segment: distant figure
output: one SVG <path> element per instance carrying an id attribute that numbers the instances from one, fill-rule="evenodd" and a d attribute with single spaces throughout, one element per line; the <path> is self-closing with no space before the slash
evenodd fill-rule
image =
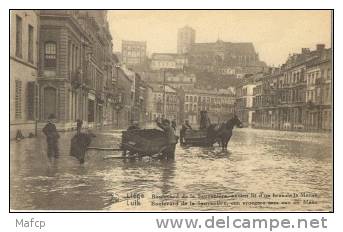
<path id="1" fill-rule="evenodd" d="M 192 130 L 192 128 L 190 124 L 189 125 L 189 120 L 185 120 L 185 121 L 182 125 L 180 132 L 180 144 L 184 144 L 185 140 L 184 142 L 184 137 L 186 130 Z"/>
<path id="2" fill-rule="evenodd" d="M 176 121 L 174 118 L 171 123 L 171 125 L 174 130 L 175 132 L 177 127 Z"/>
<path id="3" fill-rule="evenodd" d="M 83 121 L 79 119 L 77 119 L 76 123 L 77 121 L 77 134 L 80 134 L 81 132 Z"/>
<path id="4" fill-rule="evenodd" d="M 167 159 L 174 159 L 175 157 L 175 146 L 177 142 L 177 139 L 174 133 L 174 129 L 171 127 L 170 122 L 168 119 L 163 119 L 161 124 L 158 118 L 156 121 L 157 126 L 161 128 L 165 133 L 167 138 L 168 144 L 168 146 L 163 153 Z"/>
<path id="5" fill-rule="evenodd" d="M 59 156 L 58 141 L 59 137 L 60 137 L 55 125 L 52 121 L 55 117 L 53 114 L 50 114 L 48 118 L 48 122 L 43 129 L 43 133 L 44 133 L 47 139 L 47 155 L 50 160 L 54 157 L 55 158 L 57 159 Z"/>
<path id="6" fill-rule="evenodd" d="M 139 126 L 139 125 L 138 121 L 133 121 L 131 125 L 129 126 L 127 130 L 136 130 L 141 129 Z"/>
<path id="7" fill-rule="evenodd" d="M 207 129 L 211 124 L 210 120 L 208 116 L 207 111 L 201 111 L 200 114 L 200 129 Z"/>

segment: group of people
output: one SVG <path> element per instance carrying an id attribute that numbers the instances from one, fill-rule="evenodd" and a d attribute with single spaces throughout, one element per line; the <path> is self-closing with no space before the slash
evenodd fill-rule
<path id="1" fill-rule="evenodd" d="M 172 120 L 157 118 L 155 122 L 157 126 L 163 130 L 166 136 L 168 142 L 168 146 L 164 152 L 165 156 L 168 158 L 174 158 L 175 150 L 175 146 L 178 140 L 178 138 L 176 135 L 177 125 L 176 120 Z M 180 143 L 184 145 L 184 136 L 186 132 L 186 130 L 192 130 L 192 128 L 188 120 L 185 120 L 184 125 L 183 123 L 180 132 Z M 128 128 L 127 130 L 134 130 L 141 129 L 137 121 L 134 121 Z"/>
<path id="2" fill-rule="evenodd" d="M 91 141 L 91 137 L 94 137 L 94 134 L 90 133 L 83 133 L 81 132 L 83 121 L 79 119 L 76 122 L 76 128 L 77 132 L 75 136 L 71 140 L 70 155 L 76 157 L 82 164 L 84 161 L 84 159 L 87 148 Z M 47 123 L 42 130 L 46 137 L 47 141 L 47 155 L 49 160 L 55 159 L 59 159 L 59 152 L 58 141 L 60 137 L 55 124 L 54 123 L 55 116 L 51 113 L 48 118 L 48 122 Z"/>
<path id="3" fill-rule="evenodd" d="M 82 164 L 84 161 L 84 155 L 89 144 L 91 140 L 89 135 L 81 132 L 83 121 L 78 119 L 76 122 L 77 131 L 76 135 L 72 138 L 71 143 L 71 155 L 76 157 Z M 59 134 L 53 121 L 55 117 L 52 113 L 48 118 L 48 122 L 43 129 L 43 133 L 45 134 L 47 141 L 47 155 L 50 161 L 52 158 L 59 159 L 59 150 L 58 146 Z M 164 152 L 167 158 L 174 158 L 175 146 L 178 140 L 176 133 L 177 125 L 175 120 L 169 121 L 171 120 L 156 118 L 156 125 L 164 131 L 168 142 L 168 146 Z M 193 130 L 188 120 L 186 120 L 182 125 L 180 132 L 180 143 L 184 145 L 184 136 L 187 130 Z M 128 128 L 127 130 L 132 130 L 141 129 L 137 121 L 134 121 Z"/>

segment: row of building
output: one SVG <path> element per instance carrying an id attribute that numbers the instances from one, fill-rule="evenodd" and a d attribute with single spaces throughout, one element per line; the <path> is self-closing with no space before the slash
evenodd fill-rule
<path id="1" fill-rule="evenodd" d="M 195 88 L 196 78 L 194 74 L 177 71 L 173 67 L 167 66 L 163 68 L 140 69 L 145 62 L 146 44 L 127 41 L 123 41 L 123 51 L 120 58 L 112 52 L 113 48 L 112 38 L 107 20 L 107 10 L 12 10 L 11 16 L 10 81 L 10 137 L 15 138 L 19 132 L 25 136 L 37 133 L 46 122 L 50 115 L 54 115 L 56 119 L 56 125 L 59 130 L 66 130 L 75 129 L 77 119 L 81 119 L 84 123 L 84 127 L 92 128 L 110 125 L 123 128 L 133 121 L 147 122 L 152 121 L 159 117 L 164 117 L 181 121 L 188 119 L 193 123 L 198 122 L 198 115 L 200 110 L 208 110 L 218 115 L 226 115 L 233 112 L 233 107 L 226 107 L 234 101 L 234 94 L 232 90 L 223 90 L 219 93 L 212 90 L 199 90 Z M 178 65 L 186 65 L 185 60 L 173 54 L 179 59 Z M 165 55 L 159 55 L 161 59 L 165 59 Z M 134 67 L 141 72 L 135 71 Z"/>
<path id="2" fill-rule="evenodd" d="M 238 77 L 242 77 L 246 74 L 260 72 L 266 68 L 266 64 L 259 59 L 259 55 L 255 50 L 253 43 L 250 42 L 240 43 L 225 42 L 219 39 L 215 42 L 207 43 L 196 43 L 196 32 L 193 28 L 186 26 L 179 29 L 177 33 L 177 53 L 153 53 L 149 59 L 147 56 L 147 45 L 146 41 L 122 41 L 122 50 L 120 55 L 122 62 L 131 67 L 142 69 L 159 70 L 164 69 L 200 71 L 214 73 L 221 75 L 232 75 Z"/>
<path id="3" fill-rule="evenodd" d="M 11 16 L 10 73 L 10 137 L 15 138 L 19 132 L 25 136 L 36 133 L 44 124 L 50 115 L 55 116 L 58 129 L 63 130 L 75 129 L 77 119 L 83 120 L 85 127 L 95 127 L 112 124 L 119 126 L 126 125 L 131 121 L 142 116 L 143 101 L 145 96 L 144 84 L 141 82 L 138 74 L 124 67 L 119 66 L 119 61 L 112 51 L 113 47 L 112 38 L 107 20 L 107 10 L 12 10 Z"/>
<path id="4" fill-rule="evenodd" d="M 148 63 L 146 55 L 146 42 L 123 41 L 121 54 L 114 54 L 112 38 L 107 19 L 107 11 L 101 10 L 12 10 L 11 14 L 10 73 L 10 135 L 12 139 L 20 132 L 25 136 L 37 133 L 51 114 L 55 116 L 59 130 L 68 130 L 76 128 L 76 119 L 82 119 L 85 127 L 92 128 L 113 125 L 119 128 L 124 128 L 133 121 L 150 122 L 159 117 L 164 117 L 180 123 L 186 119 L 195 124 L 199 123 L 199 111 L 207 110 L 212 121 L 222 121 L 230 117 L 235 113 L 248 125 L 258 128 L 266 128 L 286 130 L 325 130 L 331 128 L 331 49 L 327 49 L 322 45 L 318 45 L 316 50 L 303 49 L 301 54 L 292 55 L 282 67 L 269 69 L 259 59 L 252 43 L 232 43 L 220 41 L 213 43 L 195 43 L 195 30 L 186 26 L 178 31 L 178 53 L 154 53 Z M 213 72 L 217 75 L 244 75 L 248 78 L 242 78 L 243 83 L 238 88 L 214 89 L 197 89 L 197 78 L 194 71 L 200 72 Z"/>
<path id="5" fill-rule="evenodd" d="M 255 74 L 246 79 L 236 90 L 236 110 L 239 117 L 248 125 L 257 128 L 262 128 L 282 130 L 316 131 L 321 130 L 331 130 L 332 126 L 332 74 L 331 70 L 332 64 L 331 60 L 332 54 L 331 48 L 327 48 L 322 44 L 318 44 L 316 50 L 311 51 L 307 48 L 303 48 L 301 53 L 291 55 L 285 63 L 279 68 L 271 68 L 268 72 Z"/>

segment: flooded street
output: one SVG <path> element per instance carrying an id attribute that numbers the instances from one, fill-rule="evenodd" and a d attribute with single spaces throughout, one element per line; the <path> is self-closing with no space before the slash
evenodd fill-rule
<path id="1" fill-rule="evenodd" d="M 208 210 L 247 211 L 264 210 L 305 211 L 309 210 L 328 211 L 332 209 L 332 159 L 330 134 L 306 133 L 260 130 L 244 128 L 234 130 L 227 152 L 222 152 L 218 145 L 213 148 L 181 147 L 177 144 L 175 161 L 171 162 L 147 159 L 131 161 L 119 159 L 105 159 L 110 156 L 119 152 L 88 150 L 85 165 L 80 165 L 74 157 L 69 156 L 70 138 L 75 132 L 61 133 L 60 145 L 61 158 L 50 164 L 46 155 L 46 142 L 44 137 L 26 139 L 20 142 L 11 141 L 10 165 L 11 193 L 11 209 L 16 210 L 113 210 L 117 211 L 136 210 Z M 107 130 L 98 135 L 90 146 L 107 147 L 117 147 L 121 137 L 120 131 Z M 134 207 L 132 198 L 128 201 L 127 196 L 133 194 L 141 194 L 140 205 Z M 180 196 L 187 202 L 193 199 L 194 204 L 180 205 Z M 177 204 L 162 203 L 174 198 L 179 199 Z M 154 200 L 154 196 L 161 196 Z M 262 202 L 273 202 L 267 204 Z"/>

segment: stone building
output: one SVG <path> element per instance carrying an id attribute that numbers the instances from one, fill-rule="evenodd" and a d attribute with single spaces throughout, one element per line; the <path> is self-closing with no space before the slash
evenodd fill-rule
<path id="1" fill-rule="evenodd" d="M 196 83 L 196 81 L 197 79 L 195 74 L 183 72 L 168 72 L 167 74 L 166 72 L 165 83 L 167 84 L 175 89 L 187 89 L 194 88 Z"/>
<path id="2" fill-rule="evenodd" d="M 157 84 L 152 84 L 148 83 L 152 91 L 152 107 L 149 107 L 153 110 L 147 114 L 151 115 L 150 121 L 156 120 L 156 118 L 165 118 L 171 120 L 175 120 L 180 123 L 180 101 L 178 92 L 174 89 L 167 85 Z"/>
<path id="3" fill-rule="evenodd" d="M 331 50 L 320 48 L 322 52 L 313 60 L 307 64 L 306 75 L 306 102 L 307 106 L 305 118 L 305 126 L 307 130 L 330 130 L 332 127 L 332 99 L 331 72 Z"/>
<path id="4" fill-rule="evenodd" d="M 115 124 L 117 128 L 127 128 L 131 121 L 132 114 L 133 98 L 132 91 L 134 83 L 132 79 L 128 77 L 121 67 L 117 65 L 115 69 L 115 73 L 114 77 L 115 83 L 115 98 L 114 107 L 116 115 L 115 116 Z"/>
<path id="5" fill-rule="evenodd" d="M 113 118 L 113 111 L 107 116 L 106 108 L 108 103 L 112 103 L 107 99 L 112 98 L 113 89 L 111 85 L 112 81 L 112 39 L 106 21 L 106 11 L 101 11 L 97 12 L 89 10 L 41 10 L 40 17 L 40 42 L 39 55 L 40 59 L 39 72 L 40 98 L 40 120 L 45 121 L 50 114 L 54 114 L 57 119 L 57 128 L 66 130 L 74 128 L 76 125 L 75 121 L 81 118 L 84 122 L 84 126 L 92 127 L 99 126 L 109 123 L 111 117 Z"/>
<path id="6" fill-rule="evenodd" d="M 39 105 L 37 80 L 38 58 L 38 51 L 37 46 L 39 39 L 39 12 L 32 10 L 12 10 L 10 14 L 10 67 L 10 137 L 11 139 L 16 137 L 19 129 L 23 136 L 28 136 L 30 133 L 35 134 L 36 128 L 36 122 L 38 114 L 38 107 Z"/>
<path id="7" fill-rule="evenodd" d="M 281 94 L 278 90 L 279 79 L 284 75 L 279 68 L 272 68 L 269 73 L 265 73 L 263 77 L 258 79 L 256 86 L 253 91 L 254 98 L 253 99 L 253 117 L 252 119 L 253 127 L 257 128 L 280 129 L 279 115 L 280 111 L 279 104 L 280 104 Z"/>
<path id="8" fill-rule="evenodd" d="M 236 99 L 235 112 L 238 117 L 242 122 L 244 126 L 249 127 L 252 125 L 253 119 L 253 115 L 254 111 L 253 107 L 254 93 L 253 91 L 256 85 L 255 85 L 253 80 L 250 80 L 240 85 L 236 88 Z"/>
<path id="9" fill-rule="evenodd" d="M 192 124 L 199 124 L 200 120 L 200 111 L 207 111 L 212 123 L 222 122 L 231 118 L 234 114 L 235 94 L 230 89 L 208 90 L 191 88 L 184 90 L 182 102 L 184 111 L 183 120 L 188 120 Z"/>
<path id="10" fill-rule="evenodd" d="M 189 52 L 191 47 L 195 42 L 195 39 L 196 33 L 194 29 L 188 26 L 185 26 L 185 27 L 178 29 L 177 36 L 177 53 L 180 54 L 185 54 Z"/>
<path id="11" fill-rule="evenodd" d="M 330 130 L 332 125 L 331 114 L 332 103 L 331 102 L 331 49 L 325 49 L 324 45 L 318 44 L 316 50 L 311 51 L 307 48 L 303 48 L 301 53 L 291 55 L 285 64 L 279 69 L 265 75 L 259 81 L 255 81 L 254 98 L 254 106 L 253 125 L 257 128 L 264 128 L 284 130 L 304 130 L 308 131 L 319 130 Z"/>
<path id="12" fill-rule="evenodd" d="M 122 43 L 122 48 L 121 55 L 122 63 L 126 65 L 129 68 L 140 68 L 146 65 L 147 59 L 147 45 L 146 41 L 131 41 L 123 40 Z"/>
<path id="13" fill-rule="evenodd" d="M 225 42 L 221 40 L 217 40 L 216 42 L 212 43 L 194 43 L 191 47 L 188 53 L 188 63 L 190 68 L 203 71 L 209 72 L 213 72 L 221 74 L 229 74 L 256 73 L 262 71 L 265 66 L 265 63 L 260 61 L 257 53 L 252 43 L 239 43 Z"/>
<path id="14" fill-rule="evenodd" d="M 180 70 L 184 69 L 187 64 L 187 58 L 186 56 L 181 54 L 167 53 L 153 53 L 151 57 L 150 68 L 152 70 L 156 70 L 167 69 L 171 70 L 172 69 L 176 70 Z"/>

